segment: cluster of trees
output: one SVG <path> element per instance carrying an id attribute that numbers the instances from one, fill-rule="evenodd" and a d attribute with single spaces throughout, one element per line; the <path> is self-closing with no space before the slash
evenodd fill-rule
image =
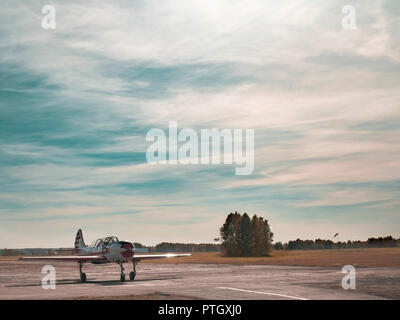
<path id="1" fill-rule="evenodd" d="M 198 244 L 190 243 L 175 243 L 163 242 L 158 244 L 154 247 L 149 247 L 150 251 L 155 252 L 218 252 L 222 249 L 220 244 L 205 243 Z"/>
<path id="2" fill-rule="evenodd" d="M 356 241 L 338 242 L 334 242 L 330 240 L 317 239 L 315 240 L 303 240 L 299 239 L 290 241 L 286 243 L 277 242 L 273 245 L 274 250 L 301 250 L 324 249 L 338 249 L 361 248 L 372 248 L 389 247 L 393 247 L 400 246 L 400 238 L 396 240 L 396 239 L 391 236 L 385 236 L 387 237 L 370 238 L 366 241 L 362 241 L 358 240 Z"/>
<path id="3" fill-rule="evenodd" d="M 254 215 L 251 220 L 246 212 L 242 215 L 236 212 L 228 215 L 224 224 L 220 229 L 220 233 L 222 244 L 222 251 L 224 256 L 267 256 L 271 253 L 273 233 L 271 231 L 268 221 Z"/>

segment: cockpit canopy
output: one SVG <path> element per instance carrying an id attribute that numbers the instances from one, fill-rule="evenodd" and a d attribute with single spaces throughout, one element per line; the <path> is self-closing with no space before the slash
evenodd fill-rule
<path id="1" fill-rule="evenodd" d="M 119 239 L 115 236 L 111 236 L 107 237 L 98 239 L 93 242 L 92 242 L 91 246 L 94 247 L 101 247 L 105 245 L 108 245 L 112 243 L 119 242 Z"/>

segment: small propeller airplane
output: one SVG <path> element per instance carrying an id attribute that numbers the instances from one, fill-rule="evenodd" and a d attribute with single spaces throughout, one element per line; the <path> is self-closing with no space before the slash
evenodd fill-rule
<path id="1" fill-rule="evenodd" d="M 78 262 L 79 266 L 80 278 L 82 282 L 86 282 L 86 274 L 82 271 L 82 267 L 85 262 L 90 262 L 94 264 L 100 264 L 114 262 L 119 264 L 121 272 L 120 277 L 121 282 L 125 282 L 125 277 L 123 263 L 130 261 L 133 263 L 133 270 L 129 274 L 129 280 L 134 281 L 136 274 L 136 265 L 140 260 L 190 256 L 192 254 L 175 254 L 171 253 L 165 254 L 151 254 L 139 255 L 135 254 L 135 248 L 132 243 L 124 241 L 120 241 L 117 237 L 113 236 L 98 239 L 89 246 L 86 245 L 84 241 L 81 229 L 79 229 L 76 235 L 75 244 L 75 251 L 76 255 L 72 256 L 53 256 L 21 257 L 20 260 L 43 260 L 66 261 L 73 261 Z"/>

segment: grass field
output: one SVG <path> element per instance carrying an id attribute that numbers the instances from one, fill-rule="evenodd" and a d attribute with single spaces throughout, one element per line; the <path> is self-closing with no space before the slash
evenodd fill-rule
<path id="1" fill-rule="evenodd" d="M 180 258 L 158 259 L 141 261 L 141 263 L 180 263 L 213 264 L 228 264 L 251 265 L 281 265 L 304 266 L 343 266 L 347 264 L 360 267 L 400 267 L 400 248 L 370 248 L 368 249 L 342 249 L 320 250 L 293 250 L 273 251 L 271 257 L 223 257 L 218 253 L 193 253 L 191 257 Z M 17 260 L 18 257 L 6 257 L 1 256 L 0 260 Z"/>
<path id="2" fill-rule="evenodd" d="M 259 264 L 272 265 L 315 266 L 343 266 L 347 264 L 360 267 L 400 267 L 400 248 L 371 248 L 367 249 L 342 249 L 320 250 L 295 250 L 273 251 L 271 257 L 223 257 L 218 253 L 193 253 L 192 256 L 185 258 L 175 258 L 143 261 L 143 263 L 192 263 L 215 264 L 226 264 L 261 265 Z"/>

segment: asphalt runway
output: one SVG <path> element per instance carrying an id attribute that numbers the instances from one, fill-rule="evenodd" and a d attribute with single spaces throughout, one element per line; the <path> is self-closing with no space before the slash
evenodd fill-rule
<path id="1" fill-rule="evenodd" d="M 0 299 L 71 299 L 102 298 L 123 299 L 130 296 L 149 297 L 155 296 L 167 299 L 175 298 L 204 299 L 287 299 L 291 300 L 312 299 L 400 299 L 400 268 L 357 268 L 356 273 L 356 290 L 344 290 L 341 286 L 343 275 L 340 267 L 310 267 L 288 266 L 249 265 L 172 264 L 139 263 L 137 267 L 137 275 L 135 280 L 121 283 L 119 279 L 119 268 L 118 264 L 94 265 L 87 263 L 83 268 L 87 275 L 87 283 L 80 283 L 77 263 L 53 262 L 56 272 L 56 289 L 43 289 L 41 283 L 44 276 L 41 272 L 45 263 L 37 261 L 4 261 L 0 262 Z M 132 269 L 132 264 L 125 264 L 126 276 Z"/>

